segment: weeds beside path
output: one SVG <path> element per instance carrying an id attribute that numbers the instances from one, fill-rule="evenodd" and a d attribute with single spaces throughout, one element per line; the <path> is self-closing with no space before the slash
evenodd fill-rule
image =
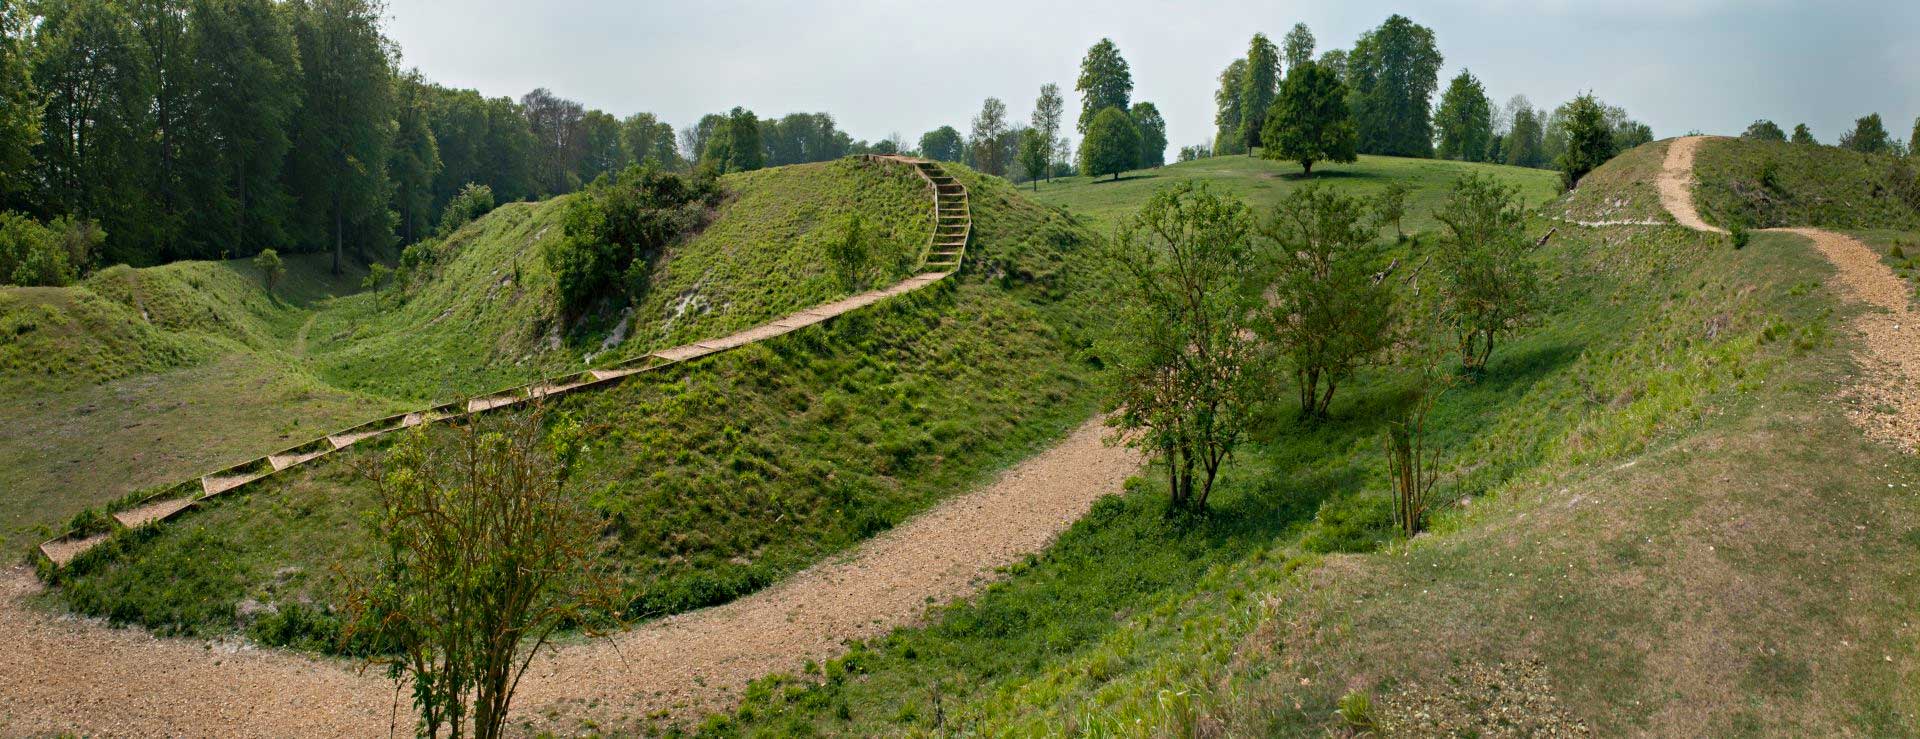
<path id="1" fill-rule="evenodd" d="M 1805 237 L 1836 267 L 1842 294 L 1873 308 L 1857 317 L 1853 328 L 1862 335 L 1862 349 L 1855 358 L 1863 364 L 1861 375 L 1851 379 L 1845 396 L 1853 405 L 1848 416 L 1872 437 L 1911 453 L 1920 447 L 1920 313 L 1913 311 L 1908 284 L 1881 262 L 1878 254 L 1855 238 L 1815 227 L 1767 229 Z M 1694 206 L 1693 194 L 1695 150 L 1709 137 L 1693 136 L 1675 139 L 1670 145 L 1659 185 L 1663 204 L 1681 225 L 1696 230 L 1726 234 L 1726 230 L 1706 223 Z"/>
<path id="2" fill-rule="evenodd" d="M 729 604 L 669 618 L 606 640 L 570 645 L 540 658 L 520 689 L 514 715 L 537 723 L 568 722 L 547 727 L 564 732 L 637 722 L 659 711 L 724 708 L 750 679 L 837 655 L 848 640 L 870 637 L 918 620 L 928 606 L 968 595 L 995 578 L 994 571 L 1044 547 L 1102 496 L 1117 492 L 1143 462 L 1134 451 L 1103 443 L 1104 427 L 1098 418 L 1085 423 L 1055 447 L 1010 469 L 992 484 L 951 499 L 835 561 L 823 562 L 767 590 Z M 392 684 L 372 674 L 356 675 L 350 663 L 222 644 L 154 638 L 141 631 L 109 629 L 90 621 L 55 618 L 29 607 L 28 598 L 41 587 L 29 571 L 20 568 L 0 580 L 0 630 L 12 638 L 0 658 L 0 734 L 299 736 L 357 736 L 385 734 L 391 716 Z"/>

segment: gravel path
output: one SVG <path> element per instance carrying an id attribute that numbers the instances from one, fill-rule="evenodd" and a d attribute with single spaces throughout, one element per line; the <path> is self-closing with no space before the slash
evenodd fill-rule
<path id="1" fill-rule="evenodd" d="M 1856 355 L 1866 371 L 1852 379 L 1845 396 L 1854 404 L 1847 415 L 1870 436 L 1912 453 L 1920 448 L 1920 314 L 1912 309 L 1911 287 L 1881 262 L 1878 254 L 1856 238 L 1821 229 L 1799 228 L 1767 229 L 1806 237 L 1838 270 L 1837 279 L 1844 295 L 1872 307 L 1855 319 L 1854 328 L 1863 338 L 1863 350 Z M 1691 191 L 1695 150 L 1707 137 L 1676 138 L 1670 145 L 1659 184 L 1663 204 L 1681 225 L 1697 230 L 1723 233 L 1727 231 L 1706 224 L 1693 207 Z"/>
<path id="2" fill-rule="evenodd" d="M 1662 172 L 1656 183 L 1663 206 L 1680 225 L 1694 230 L 1718 233 L 1728 233 L 1723 229 L 1707 224 L 1695 210 L 1692 194 L 1694 154 L 1699 144 L 1708 137 L 1699 136 L 1676 138 L 1669 146 Z"/>
<path id="3" fill-rule="evenodd" d="M 665 709 L 683 717 L 730 706 L 746 682 L 771 672 L 798 670 L 806 660 L 831 658 L 843 651 L 844 643 L 916 622 L 930 605 L 970 595 L 995 577 L 995 570 L 1044 547 L 1102 496 L 1116 492 L 1143 462 L 1136 452 L 1103 444 L 1104 428 L 1096 418 L 1075 430 L 1063 442 L 1011 469 L 991 484 L 948 501 L 848 553 L 733 603 L 666 619 L 606 640 L 565 646 L 537 660 L 518 693 L 514 714 L 562 731 L 624 724 Z M 26 599 L 41 587 L 30 572 L 20 568 L 0 578 L 0 633 L 8 634 L 10 648 L 0 651 L 0 734 L 166 735 L 183 736 L 367 736 L 387 734 L 394 686 L 375 674 L 358 675 L 349 663 L 227 644 L 155 638 L 140 630 L 107 628 L 93 621 L 54 617 L 29 607 Z"/>

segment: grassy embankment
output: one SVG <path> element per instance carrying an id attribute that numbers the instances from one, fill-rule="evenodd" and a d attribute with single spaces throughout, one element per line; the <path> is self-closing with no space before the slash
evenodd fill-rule
<path id="1" fill-rule="evenodd" d="M 656 258 L 649 291 L 624 325 L 625 342 L 608 342 L 623 314 L 607 309 L 570 327 L 560 326 L 540 248 L 561 236 L 566 199 L 505 205 L 439 242 L 437 266 L 410 290 L 358 291 L 364 268 L 333 278 L 324 255 L 290 255 L 288 276 L 270 297 L 249 261 L 187 262 L 146 269 L 112 268 L 69 288 L 0 288 L 0 366 L 0 415 L 19 421 L 0 431 L 0 486 L 13 493 L 0 502 L 0 545 L 19 551 L 83 509 L 289 446 L 378 415 L 518 383 L 578 366 L 595 355 L 625 356 L 758 323 L 850 292 L 830 276 L 822 252 L 850 214 L 861 212 L 889 276 L 900 276 L 924 247 L 929 228 L 925 183 L 903 168 L 845 160 L 732 175 L 721 181 L 728 194 L 706 229 Z"/>
<path id="2" fill-rule="evenodd" d="M 1008 185 L 949 167 L 970 184 L 976 223 L 968 270 L 957 280 L 755 346 L 637 378 L 612 390 L 563 398 L 556 410 L 582 420 L 600 443 L 584 460 L 582 474 L 593 503 L 611 516 L 612 549 L 636 617 L 671 613 L 735 598 L 847 547 L 1037 451 L 1092 413 L 1091 367 L 1080 354 L 1090 341 L 1088 293 L 1065 288 L 1088 283 L 1075 274 L 1089 237 L 1064 217 L 1012 195 Z M 76 610 L 169 633 L 215 634 L 244 629 L 262 641 L 323 648 L 335 627 L 324 608 L 335 598 L 333 565 L 356 567 L 367 560 L 363 517 L 371 491 L 350 469 L 378 448 L 356 448 L 214 504 L 208 509 L 145 536 L 130 537 L 82 560 L 54 596 Z"/>
<path id="3" fill-rule="evenodd" d="M 1167 521 L 1156 475 L 1125 497 L 1105 501 L 1054 546 L 975 599 L 937 611 L 926 627 L 899 630 L 805 674 L 761 680 L 737 714 L 708 721 L 702 733 L 757 736 L 827 734 L 1343 735 L 1376 727 L 1417 734 L 1523 734 L 1582 725 L 1601 735 L 1898 734 L 1920 731 L 1920 652 L 1911 615 L 1920 604 L 1920 462 L 1864 441 L 1832 397 L 1851 365 L 1845 308 L 1826 282 L 1832 268 L 1796 236 L 1764 233 L 1736 252 L 1722 238 L 1667 228 L 1568 229 L 1541 254 L 1550 271 L 1554 307 L 1542 325 L 1500 349 L 1484 379 L 1448 393 L 1433 419 L 1449 498 L 1431 533 L 1408 542 L 1389 534 L 1379 420 L 1404 397 L 1391 379 L 1372 372 L 1338 399 L 1333 423 L 1302 427 L 1284 400 L 1269 410 L 1249 449 L 1233 462 L 1212 516 L 1200 521 Z"/>

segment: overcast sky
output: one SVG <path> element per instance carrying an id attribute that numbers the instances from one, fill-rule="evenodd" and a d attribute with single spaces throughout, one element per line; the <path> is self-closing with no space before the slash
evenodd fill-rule
<path id="1" fill-rule="evenodd" d="M 1308 23 L 1322 50 L 1346 46 L 1395 11 L 1435 30 L 1445 62 L 1441 85 L 1465 66 L 1481 78 L 1497 104 L 1519 93 L 1548 108 L 1587 88 L 1651 125 L 1659 138 L 1688 132 L 1737 133 L 1756 117 L 1809 125 L 1828 144 L 1860 114 L 1880 112 L 1897 138 L 1905 140 L 1920 109 L 1920 0 L 1441 0 L 1417 2 L 1175 2 L 1112 0 L 1101 2 L 803 2 L 552 0 L 390 0 L 388 30 L 410 65 L 443 84 L 516 97 L 538 86 L 620 116 L 647 110 L 680 128 L 704 114 L 743 105 L 763 116 L 828 111 L 856 138 L 878 140 L 898 131 L 911 143 L 929 129 L 950 124 L 964 132 L 986 96 L 1003 98 L 1016 120 L 1027 120 L 1040 84 L 1055 81 L 1071 96 L 1080 57 L 1101 36 L 1114 38 L 1133 71 L 1136 101 L 1153 101 L 1167 119 L 1171 148 L 1211 139 L 1215 78 L 1258 30 L 1277 40 L 1296 22 Z M 1069 97 L 1069 123 L 1078 109 L 1077 97 Z"/>

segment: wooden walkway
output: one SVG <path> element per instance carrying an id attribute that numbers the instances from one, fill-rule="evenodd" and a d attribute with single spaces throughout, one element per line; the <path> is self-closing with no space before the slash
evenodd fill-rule
<path id="1" fill-rule="evenodd" d="M 526 401 L 614 385 L 633 375 L 657 370 L 789 333 L 939 282 L 958 271 L 972 230 L 967 188 L 933 161 L 896 155 L 865 155 L 869 161 L 912 168 L 927 184 L 931 194 L 933 229 L 917 274 L 893 285 L 813 307 L 725 336 L 647 353 L 605 368 L 596 368 L 496 391 L 469 399 L 372 420 L 298 445 L 169 486 L 133 507 L 113 514 L 106 531 L 74 531 L 40 544 L 39 551 L 56 570 L 122 531 L 159 524 L 197 508 L 200 502 L 310 462 L 367 439 L 426 423 L 443 421 L 512 406 Z"/>

